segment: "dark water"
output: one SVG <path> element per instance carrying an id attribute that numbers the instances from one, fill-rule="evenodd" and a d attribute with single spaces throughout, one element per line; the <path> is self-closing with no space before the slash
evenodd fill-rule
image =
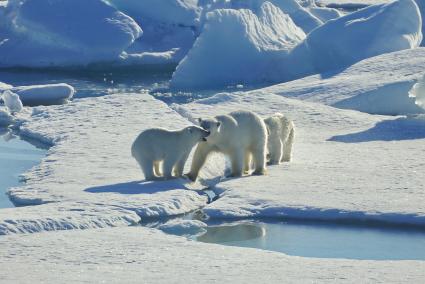
<path id="1" fill-rule="evenodd" d="M 237 223 L 230 223 L 210 226 L 207 233 L 197 238 L 198 241 L 233 246 L 248 247 L 281 252 L 289 255 L 307 257 L 330 258 L 362 259 L 373 260 L 425 260 L 425 228 L 388 227 L 338 224 L 306 222 L 260 221 L 246 221 Z"/>
<path id="2" fill-rule="evenodd" d="M 168 87 L 173 71 L 173 67 L 165 67 L 161 69 L 148 70 L 132 68 L 122 69 L 115 69 L 110 71 L 92 70 L 51 70 L 25 69 L 14 69 L 0 70 L 0 81 L 14 86 L 37 85 L 61 83 L 66 83 L 74 87 L 76 91 L 74 98 L 81 98 L 102 96 L 114 93 L 121 93 L 126 92 L 131 93 L 148 92 L 152 95 L 168 104 L 175 103 L 185 103 L 190 102 L 196 99 L 208 97 L 219 91 L 215 90 L 213 91 L 193 92 L 171 92 Z"/>
<path id="3" fill-rule="evenodd" d="M 22 140 L 8 131 L 0 128 L 0 208 L 4 208 L 13 207 L 13 204 L 9 200 L 5 192 L 11 187 L 20 185 L 19 176 L 26 171 L 40 162 L 40 161 L 44 156 L 47 150 L 38 145 L 38 148 L 34 145 L 26 141 Z"/>

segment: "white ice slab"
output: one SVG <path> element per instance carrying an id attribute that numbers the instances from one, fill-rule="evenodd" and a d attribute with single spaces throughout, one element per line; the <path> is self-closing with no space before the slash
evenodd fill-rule
<path id="1" fill-rule="evenodd" d="M 304 258 L 288 256 L 284 254 L 246 248 L 224 246 L 187 241 L 185 238 L 167 235 L 157 230 L 140 227 L 129 227 L 94 230 L 57 232 L 26 235 L 2 236 L 0 240 L 2 251 L 0 255 L 0 279 L 6 283 L 95 283 L 103 282 L 112 283 L 268 283 L 377 283 L 421 283 L 425 278 L 425 261 L 360 261 L 356 260 Z"/>
<path id="2" fill-rule="evenodd" d="M 191 189 L 199 189 L 204 186 L 190 184 L 185 180 L 174 180 L 162 182 L 145 182 L 142 172 L 135 160 L 131 157 L 130 148 L 134 140 L 142 130 L 153 127 L 161 127 L 171 129 L 180 129 L 190 124 L 188 120 L 184 119 L 164 104 L 147 94 L 122 94 L 76 100 L 66 105 L 34 108 L 33 114 L 20 128 L 21 135 L 40 140 L 53 146 L 40 164 L 24 175 L 25 185 L 10 190 L 9 195 L 14 203 L 20 205 L 31 205 L 49 202 L 83 202 L 105 206 L 113 206 L 135 211 L 141 216 L 158 216 L 182 214 L 200 208 L 206 204 L 207 196 Z"/>
<path id="3" fill-rule="evenodd" d="M 59 83 L 57 84 L 38 85 L 24 86 L 18 86 L 11 89 L 14 93 L 18 94 L 22 102 L 26 105 L 41 105 L 60 104 L 67 103 L 73 96 L 76 90 L 71 86 L 65 83 Z"/>
<path id="4" fill-rule="evenodd" d="M 62 202 L 64 203 L 51 203 L 43 205 L 13 208 L 0 210 L 0 236 L 3 235 L 41 232 L 46 231 L 85 229 L 135 225 L 140 221 L 140 217 L 133 211 L 118 208 L 109 206 L 98 206 L 84 202 L 78 203 Z"/>
<path id="5" fill-rule="evenodd" d="M 296 218 L 372 220 L 425 225 L 425 181 L 420 174 L 425 171 L 424 156 L 425 120 L 370 115 L 353 111 L 335 109 L 325 105 L 284 98 L 267 92 L 255 91 L 248 93 L 224 94 L 184 106 L 187 112 L 194 117 L 212 116 L 240 109 L 255 111 L 264 117 L 279 111 L 294 119 L 296 127 L 294 158 L 292 162 L 277 166 L 268 166 L 268 175 L 247 177 L 225 181 L 218 184 L 217 188 L 225 191 L 220 199 L 208 205 L 204 210 L 209 216 L 230 218 L 239 217 L 280 217 L 284 216 Z"/>

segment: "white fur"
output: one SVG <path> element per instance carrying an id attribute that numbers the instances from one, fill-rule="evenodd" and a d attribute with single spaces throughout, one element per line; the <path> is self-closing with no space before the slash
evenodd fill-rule
<path id="1" fill-rule="evenodd" d="M 254 174 L 265 174 L 266 170 L 266 157 L 267 135 L 266 127 L 263 121 L 259 116 L 252 112 L 242 111 L 238 111 L 208 119 L 200 119 L 199 122 L 201 127 L 211 132 L 206 142 L 199 143 L 194 154 L 190 172 L 187 177 L 195 181 L 210 152 L 220 152 L 229 157 L 231 164 L 231 176 L 240 176 L 244 173 L 251 163 L 251 157 L 255 167 Z"/>
<path id="2" fill-rule="evenodd" d="M 267 127 L 268 137 L 268 143 L 269 163 L 273 165 L 278 164 L 282 162 L 289 162 L 292 157 L 292 148 L 294 140 L 295 132 L 294 122 L 290 120 L 280 113 L 277 113 L 272 116 L 264 120 Z"/>
<path id="3" fill-rule="evenodd" d="M 162 176 L 167 179 L 175 177 L 181 177 L 183 172 L 184 166 L 190 152 L 194 145 L 209 135 L 209 132 L 197 126 L 190 126 L 178 131 L 170 131 L 163 129 L 155 128 L 144 131 L 137 137 L 132 146 L 131 151 L 132 155 L 139 164 L 145 176 L 145 180 L 155 180 Z M 161 169 L 161 162 L 162 164 L 162 172 Z"/>

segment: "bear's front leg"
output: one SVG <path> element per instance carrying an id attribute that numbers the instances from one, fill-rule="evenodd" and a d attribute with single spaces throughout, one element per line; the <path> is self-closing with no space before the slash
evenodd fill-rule
<path id="1" fill-rule="evenodd" d="M 243 173 L 244 167 L 244 163 L 245 151 L 241 149 L 237 149 L 239 150 L 235 150 L 230 156 L 231 164 L 231 176 L 234 177 L 241 177 Z"/>
<path id="2" fill-rule="evenodd" d="M 180 159 L 176 164 L 174 167 L 174 173 L 175 177 L 182 177 L 185 164 L 189 155 L 189 153 L 184 153 Z"/>
<path id="3" fill-rule="evenodd" d="M 196 181 L 197 178 L 200 170 L 205 163 L 208 156 L 213 149 L 212 145 L 211 147 L 207 142 L 200 142 L 197 147 L 194 153 L 192 161 L 191 168 L 190 172 L 185 175 L 192 181 Z"/>

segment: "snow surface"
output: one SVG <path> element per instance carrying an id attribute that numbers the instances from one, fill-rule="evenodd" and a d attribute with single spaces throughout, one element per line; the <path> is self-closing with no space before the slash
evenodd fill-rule
<path id="1" fill-rule="evenodd" d="M 203 189 L 205 185 L 188 183 L 188 181 L 179 179 L 162 182 L 147 182 L 143 180 L 143 174 L 130 153 L 131 144 L 142 130 L 153 127 L 161 127 L 171 129 L 179 129 L 189 125 L 188 121 L 162 103 L 145 93 L 140 94 L 123 94 L 75 100 L 67 105 L 35 107 L 31 116 L 18 128 L 21 135 L 41 141 L 52 146 L 40 164 L 22 176 L 26 182 L 23 186 L 10 189 L 9 196 L 16 205 L 32 205 L 53 202 L 83 202 L 100 206 L 106 206 L 135 211 L 139 216 L 146 217 L 176 215 L 198 209 L 207 203 L 208 197 L 196 189 Z M 220 175 L 222 167 L 215 165 L 203 177 Z"/>
<path id="2" fill-rule="evenodd" d="M 135 21 L 131 18 L 100 0 L 75 0 L 71 1 L 61 0 L 52 1 L 32 0 L 10 0 L 2 13 L 3 20 L 0 26 L 0 67 L 14 67 L 18 66 L 41 67 L 83 65 L 101 61 L 110 61 L 115 59 L 142 34 L 142 30 Z"/>
<path id="3" fill-rule="evenodd" d="M 247 9 L 236 10 L 232 9 L 218 9 L 208 13 L 203 31 L 188 54 L 179 65 L 173 75 L 170 86 L 176 89 L 188 89 L 243 84 L 247 82 L 256 83 L 268 80 L 273 70 L 269 70 L 271 64 L 278 60 L 298 43 L 305 38 L 304 32 L 295 25 L 289 16 L 269 2 L 263 4 L 257 15 Z"/>
<path id="4" fill-rule="evenodd" d="M 95 282 L 122 283 L 219 283 L 227 282 L 238 283 L 281 283 L 285 282 L 292 283 L 366 283 L 420 283 L 424 281 L 425 261 L 363 261 L 339 259 L 321 259 L 294 257 L 279 253 L 247 248 L 225 246 L 188 241 L 184 238 L 165 234 L 157 230 L 138 227 L 77 231 L 68 231 L 23 235 L 4 236 L 0 238 L 0 246 L 2 250 L 0 257 L 0 278 L 4 282 L 32 283 L 36 282 L 51 283 L 91 283 Z M 21 273 L 26 270 L 30 273 Z"/>
<path id="5" fill-rule="evenodd" d="M 324 105 L 286 98 L 263 91 L 253 91 L 248 93 L 220 94 L 215 97 L 191 103 L 182 107 L 194 117 L 209 117 L 240 109 L 254 111 L 265 117 L 278 111 L 294 119 L 297 130 L 294 146 L 293 162 L 268 167 L 269 173 L 265 176 L 255 176 L 223 181 L 216 185 L 216 189 L 223 192 L 221 198 L 205 207 L 204 212 L 212 217 L 228 218 L 251 217 L 285 217 L 334 220 L 383 221 L 393 223 L 425 225 L 425 195 L 423 190 L 425 183 L 420 173 L 425 170 L 423 161 L 425 132 L 425 118 L 413 118 L 377 116 L 346 110 L 340 110 Z"/>
<path id="6" fill-rule="evenodd" d="M 423 81 L 425 60 L 425 48 L 416 48 L 382 55 L 364 60 L 338 72 L 331 72 L 320 75 L 315 75 L 290 82 L 269 87 L 264 90 L 288 97 L 336 106 L 341 108 L 352 109 L 370 113 L 395 115 L 402 114 L 423 113 L 424 109 L 417 98 L 415 92 L 412 92 L 413 86 L 418 82 Z"/>

